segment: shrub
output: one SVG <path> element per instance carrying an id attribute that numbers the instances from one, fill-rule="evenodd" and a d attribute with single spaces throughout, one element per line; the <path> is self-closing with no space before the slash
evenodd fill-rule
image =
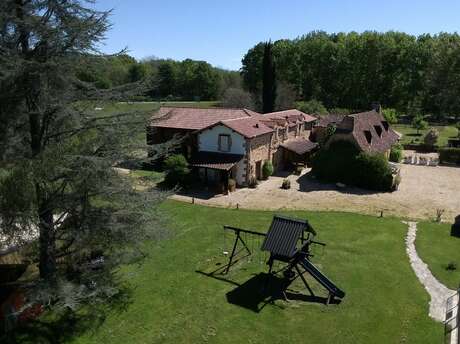
<path id="1" fill-rule="evenodd" d="M 239 88 L 228 88 L 224 93 L 222 97 L 221 102 L 223 107 L 234 108 L 245 108 L 253 110 L 255 109 L 254 101 L 250 93 L 243 90 Z"/>
<path id="2" fill-rule="evenodd" d="M 431 128 L 427 133 L 424 138 L 424 141 L 425 145 L 432 147 L 436 145 L 439 137 L 439 132 L 435 128 Z"/>
<path id="3" fill-rule="evenodd" d="M 443 148 L 439 149 L 439 157 L 440 163 L 447 163 L 460 164 L 460 148 L 446 147 L 448 148 Z"/>
<path id="4" fill-rule="evenodd" d="M 413 129 L 414 127 L 417 131 L 417 134 L 419 134 L 419 131 L 422 130 L 426 129 L 428 127 L 428 123 L 424 120 L 423 116 L 419 115 L 418 115 L 413 118 L 412 123 Z"/>
<path id="5" fill-rule="evenodd" d="M 284 189 L 290 189 L 291 185 L 290 180 L 288 179 L 284 179 L 282 183 L 282 184 L 281 188 Z"/>
<path id="6" fill-rule="evenodd" d="M 327 115 L 328 113 L 327 109 L 326 108 L 321 101 L 320 101 L 314 99 L 301 103 L 298 109 L 303 112 L 309 114 L 323 115 Z"/>
<path id="7" fill-rule="evenodd" d="M 435 221 L 439 223 L 443 222 L 442 221 L 442 215 L 444 214 L 445 210 L 443 209 L 438 208 L 437 210 L 436 208 L 436 217 Z"/>
<path id="8" fill-rule="evenodd" d="M 446 270 L 450 271 L 454 271 L 457 270 L 457 264 L 454 262 L 449 262 L 446 267 Z"/>
<path id="9" fill-rule="evenodd" d="M 354 166 L 353 177 L 353 184 L 357 186 L 369 189 L 385 191 L 393 190 L 393 176 L 387 160 L 382 154 L 368 154 L 363 152 L 358 155 L 356 159 L 356 165 Z"/>
<path id="10" fill-rule="evenodd" d="M 164 163 L 165 175 L 165 183 L 169 186 L 175 186 L 177 185 L 184 186 L 188 184 L 190 180 L 190 172 L 187 161 L 184 156 L 180 154 L 175 154 L 177 155 L 172 155 L 167 158 Z"/>
<path id="11" fill-rule="evenodd" d="M 271 162 L 272 161 L 266 160 L 268 161 L 265 161 L 262 168 L 262 172 L 264 179 L 266 179 L 273 174 L 273 166 Z"/>
<path id="12" fill-rule="evenodd" d="M 352 168 L 353 161 L 359 152 L 353 144 L 346 141 L 337 141 L 330 144 L 329 149 L 322 149 L 313 155 L 311 162 L 312 168 L 312 173 L 319 179 L 332 182 L 341 182 L 348 183 L 350 180 L 350 176 L 348 175 Z"/>
<path id="13" fill-rule="evenodd" d="M 386 108 L 382 110 L 382 114 L 388 123 L 394 124 L 398 122 L 398 114 L 396 110 L 392 108 Z"/>
<path id="14" fill-rule="evenodd" d="M 348 185 L 352 185 L 374 190 L 387 191 L 393 190 L 394 185 L 392 172 L 387 160 L 382 154 L 368 154 L 363 152 L 359 152 L 355 146 L 351 143 L 346 141 L 336 141 L 327 149 L 320 150 L 312 159 L 312 171 L 315 176 L 322 180 L 335 183 L 340 182 Z"/>
<path id="15" fill-rule="evenodd" d="M 347 108 L 342 108 L 337 107 L 329 109 L 329 113 L 331 114 L 348 115 L 352 113 L 353 112 L 352 110 Z"/>
<path id="16" fill-rule="evenodd" d="M 402 159 L 403 154 L 402 150 L 402 146 L 399 143 L 392 146 L 390 152 L 389 160 L 393 162 L 399 163 Z"/>

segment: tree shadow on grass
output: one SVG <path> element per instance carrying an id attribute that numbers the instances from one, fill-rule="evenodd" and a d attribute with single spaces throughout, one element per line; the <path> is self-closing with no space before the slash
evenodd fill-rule
<path id="1" fill-rule="evenodd" d="M 23 344 L 55 344 L 68 342 L 72 339 L 89 332 L 95 332 L 104 322 L 109 313 L 121 313 L 125 311 L 132 302 L 132 290 L 124 286 L 117 295 L 111 298 L 109 302 L 103 303 L 90 304 L 83 306 L 79 311 L 74 312 L 69 309 L 61 312 L 46 312 L 39 318 L 22 324 L 14 330 L 0 336 L 0 343 Z"/>

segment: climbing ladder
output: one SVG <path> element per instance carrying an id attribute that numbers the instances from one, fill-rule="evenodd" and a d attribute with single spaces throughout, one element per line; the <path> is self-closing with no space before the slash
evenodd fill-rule
<path id="1" fill-rule="evenodd" d="M 452 344 L 460 344 L 460 316 L 459 312 L 460 304 L 460 287 L 456 293 L 447 299 L 446 304 L 446 315 L 444 323 L 444 333 L 445 343 Z"/>

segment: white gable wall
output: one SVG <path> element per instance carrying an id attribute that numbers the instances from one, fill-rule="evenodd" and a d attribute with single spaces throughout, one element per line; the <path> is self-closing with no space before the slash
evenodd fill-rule
<path id="1" fill-rule="evenodd" d="M 217 152 L 224 154 L 235 154 L 246 155 L 246 141 L 244 137 L 223 125 L 217 125 L 209 129 L 202 131 L 198 136 L 198 151 Z M 236 165 L 236 169 L 234 177 L 238 185 L 244 185 L 246 181 L 245 174 L 246 176 L 246 162 L 244 158 Z M 231 146 L 229 152 L 220 152 L 218 149 L 218 139 L 220 134 L 230 135 L 231 139 Z"/>
<path id="2" fill-rule="evenodd" d="M 231 154 L 235 154 L 246 155 L 245 138 L 241 135 L 235 132 L 229 128 L 223 125 L 217 125 L 201 132 L 198 137 L 198 151 L 217 152 Z M 231 139 L 231 144 L 230 151 L 226 152 L 220 152 L 218 149 L 218 139 L 220 134 L 230 135 Z"/>

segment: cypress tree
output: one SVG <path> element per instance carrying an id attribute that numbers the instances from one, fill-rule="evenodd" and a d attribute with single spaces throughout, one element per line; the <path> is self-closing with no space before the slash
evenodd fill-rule
<path id="1" fill-rule="evenodd" d="M 263 92 L 262 96 L 263 106 L 263 113 L 273 112 L 275 108 L 276 94 L 277 87 L 276 82 L 276 73 L 274 59 L 273 61 L 272 45 L 271 41 L 264 43 L 263 71 Z"/>

